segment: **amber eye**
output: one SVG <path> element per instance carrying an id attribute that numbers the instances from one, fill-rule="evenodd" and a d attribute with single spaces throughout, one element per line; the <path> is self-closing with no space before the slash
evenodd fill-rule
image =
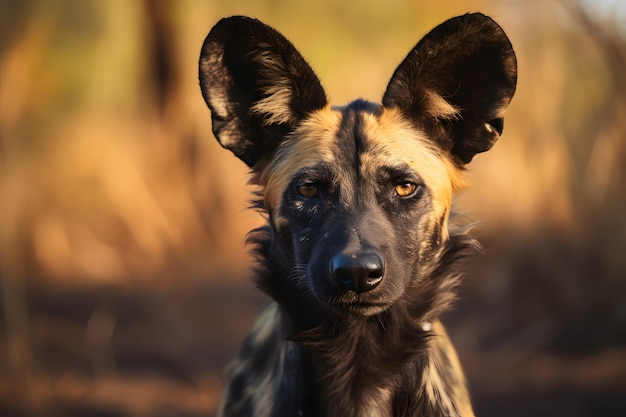
<path id="1" fill-rule="evenodd" d="M 395 186 L 395 191 L 398 196 L 402 198 L 406 198 L 410 197 L 414 195 L 418 187 L 416 184 L 409 182 L 405 182 L 399 184 Z"/>
<path id="2" fill-rule="evenodd" d="M 297 190 L 299 194 L 303 197 L 308 198 L 313 198 L 317 196 L 318 192 L 318 188 L 316 185 L 312 184 L 305 184 L 297 187 Z"/>

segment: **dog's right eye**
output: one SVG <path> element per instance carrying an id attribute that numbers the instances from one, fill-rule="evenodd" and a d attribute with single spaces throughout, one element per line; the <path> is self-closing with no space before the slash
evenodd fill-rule
<path id="1" fill-rule="evenodd" d="M 307 198 L 313 198 L 317 196 L 318 194 L 318 187 L 314 184 L 302 184 L 304 185 L 297 186 L 297 191 L 300 196 Z"/>
<path id="2" fill-rule="evenodd" d="M 410 182 L 404 182 L 395 186 L 395 191 L 397 195 L 401 198 L 409 198 L 415 195 L 419 187 L 417 184 Z"/>

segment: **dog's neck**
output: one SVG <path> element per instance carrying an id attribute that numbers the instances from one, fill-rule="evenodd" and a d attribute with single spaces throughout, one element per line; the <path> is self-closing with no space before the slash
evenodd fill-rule
<path id="1" fill-rule="evenodd" d="M 424 362 L 427 354 L 429 333 L 424 331 L 421 326 L 409 320 L 401 324 L 395 312 L 391 314 L 383 314 L 377 317 L 363 318 L 351 318 L 327 323 L 298 336 L 298 341 L 310 351 L 318 373 L 320 389 L 326 400 L 328 416 L 389 416 L 391 411 L 394 386 L 406 386 L 407 368 L 418 362 Z"/>
<path id="2" fill-rule="evenodd" d="M 440 322 L 415 324 L 403 323 L 376 318 L 369 320 L 354 320 L 334 323 L 334 327 L 328 326 L 320 327 L 299 336 L 298 341 L 303 348 L 303 355 L 310 355 L 319 383 L 319 390 L 324 399 L 327 417 L 384 417 L 409 415 L 458 416 L 467 403 L 464 382 L 451 372 L 451 363 L 457 360 L 454 352 L 447 351 L 447 336 Z"/>

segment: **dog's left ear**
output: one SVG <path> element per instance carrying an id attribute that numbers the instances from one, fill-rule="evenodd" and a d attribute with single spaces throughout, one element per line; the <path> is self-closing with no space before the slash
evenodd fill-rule
<path id="1" fill-rule="evenodd" d="M 444 151 L 449 152 L 456 164 L 461 166 L 470 162 L 475 154 L 489 150 L 502 133 L 504 112 L 515 92 L 517 76 L 516 58 L 511 43 L 500 26 L 487 16 L 477 13 L 453 18 L 436 27 L 419 42 L 395 71 L 383 97 L 383 106 L 390 108 L 397 108 L 410 120 L 425 131 Z"/>
<path id="2" fill-rule="evenodd" d="M 230 150 L 251 168 L 261 160 L 271 155 L 288 133 L 309 113 L 326 105 L 326 97 L 318 79 L 304 59 L 291 43 L 277 31 L 255 19 L 241 16 L 234 16 L 220 20 L 212 29 L 203 43 L 199 64 L 199 78 L 203 96 L 212 113 L 212 126 L 214 134 L 222 146 Z"/>

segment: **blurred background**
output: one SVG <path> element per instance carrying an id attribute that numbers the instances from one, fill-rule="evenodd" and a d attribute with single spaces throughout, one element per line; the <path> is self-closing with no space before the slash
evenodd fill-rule
<path id="1" fill-rule="evenodd" d="M 245 233 L 262 220 L 246 207 L 249 194 L 245 165 L 218 146 L 211 133 L 210 115 L 197 88 L 197 60 L 202 41 L 214 23 L 225 15 L 244 14 L 260 18 L 289 37 L 316 71 L 333 103 L 342 104 L 358 97 L 379 101 L 393 70 L 423 34 L 447 18 L 470 11 L 489 13 L 505 28 L 518 54 L 519 87 L 507 114 L 505 134 L 491 152 L 479 155 L 469 167 L 474 187 L 459 197 L 456 205 L 480 223 L 476 230 L 487 250 L 466 278 L 457 307 L 445 318 L 465 365 L 478 416 L 626 416 L 626 3 L 620 0 L 387 1 L 331 1 L 241 0 L 235 1 L 1 0 L 0 13 L 0 416 L 211 416 L 215 410 L 228 364 L 266 299 L 250 281 L 250 259 L 243 244 Z"/>

